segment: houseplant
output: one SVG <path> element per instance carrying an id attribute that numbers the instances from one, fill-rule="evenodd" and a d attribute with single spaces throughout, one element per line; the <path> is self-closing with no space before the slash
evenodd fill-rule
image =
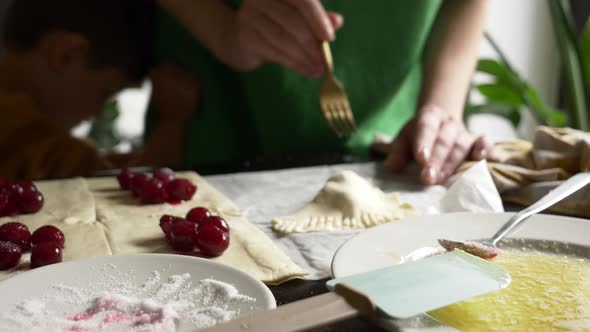
<path id="1" fill-rule="evenodd" d="M 586 131 L 590 129 L 587 106 L 590 93 L 590 19 L 586 24 L 580 35 L 576 34 L 569 6 L 567 0 L 547 0 L 558 43 L 561 58 L 563 63 L 564 93 L 565 100 L 563 110 L 556 109 L 544 103 L 535 89 L 517 73 L 506 55 L 492 37 L 486 32 L 486 39 L 498 55 L 498 59 L 482 59 L 478 62 L 477 71 L 491 76 L 492 83 L 475 84 L 472 88 L 486 97 L 486 102 L 478 105 L 467 104 L 465 115 L 469 116 L 478 113 L 493 113 L 509 119 L 516 127 L 519 123 L 521 111 L 530 111 L 538 123 L 557 127 L 567 126 Z"/>

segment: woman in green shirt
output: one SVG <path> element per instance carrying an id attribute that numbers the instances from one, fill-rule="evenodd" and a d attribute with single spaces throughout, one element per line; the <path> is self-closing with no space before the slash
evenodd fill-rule
<path id="1" fill-rule="evenodd" d="M 426 184 L 442 183 L 465 158 L 482 159 L 490 148 L 483 138 L 473 138 L 462 123 L 463 106 L 481 40 L 487 0 L 439 0 L 415 1 L 373 0 L 369 1 L 335 0 L 255 0 L 230 1 L 213 0 L 158 0 L 167 13 L 160 16 L 156 56 L 160 62 L 175 62 L 196 75 L 203 85 L 201 105 L 187 126 L 185 150 L 185 163 L 215 162 L 303 153 L 349 152 L 366 156 L 376 133 L 397 136 L 386 162 L 394 171 L 401 168 L 413 158 L 422 165 L 421 181 Z M 319 77 L 323 72 L 319 45 L 321 40 L 332 40 L 336 76 L 344 83 L 359 130 L 348 139 L 340 139 L 330 130 L 319 109 Z"/>

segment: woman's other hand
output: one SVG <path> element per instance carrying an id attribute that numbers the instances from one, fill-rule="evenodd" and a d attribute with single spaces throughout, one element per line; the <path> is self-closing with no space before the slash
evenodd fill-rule
<path id="1" fill-rule="evenodd" d="M 386 160 L 386 165 L 393 171 L 401 170 L 410 160 L 416 160 L 421 166 L 420 181 L 427 186 L 444 182 L 466 159 L 477 160 L 485 159 L 491 151 L 492 145 L 490 141 L 483 136 L 475 137 L 468 132 L 461 119 L 435 106 L 425 106 L 402 130 L 391 146 L 389 154 Z"/>
<path id="2" fill-rule="evenodd" d="M 466 129 L 462 118 L 465 100 L 477 59 L 485 24 L 487 0 L 464 1 L 460 0 L 445 0 L 440 9 L 425 51 L 423 63 L 424 73 L 417 116 L 405 126 L 392 145 L 386 164 L 393 170 L 401 169 L 409 160 L 414 159 L 422 166 L 420 178 L 423 184 L 430 185 L 444 182 L 465 159 L 481 160 L 491 153 L 492 145 L 485 137 L 473 137 Z"/>

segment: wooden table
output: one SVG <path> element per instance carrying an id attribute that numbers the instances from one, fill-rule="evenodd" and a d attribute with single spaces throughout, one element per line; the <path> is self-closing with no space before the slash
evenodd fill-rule
<path id="1" fill-rule="evenodd" d="M 330 279 L 324 279 L 322 280 L 293 280 L 277 286 L 268 286 L 275 297 L 278 306 L 328 292 L 325 283 Z M 318 332 L 339 331 L 337 332 L 368 331 L 381 332 L 385 330 L 370 323 L 362 319 L 358 318 L 326 326 L 315 329 L 314 331 Z"/>

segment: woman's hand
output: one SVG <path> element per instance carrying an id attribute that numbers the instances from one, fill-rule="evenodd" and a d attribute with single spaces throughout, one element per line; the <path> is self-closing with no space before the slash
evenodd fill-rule
<path id="1" fill-rule="evenodd" d="M 225 58 L 221 60 L 236 70 L 247 71 L 253 70 L 266 63 L 276 63 L 303 75 L 312 77 L 321 75 L 323 71 L 323 64 L 318 41 L 335 39 L 335 32 L 343 25 L 343 19 L 339 14 L 326 12 L 319 0 L 244 0 L 236 14 L 230 28 L 226 30 L 226 35 L 230 45 Z"/>
<path id="2" fill-rule="evenodd" d="M 417 161 L 421 166 L 420 180 L 423 184 L 431 185 L 444 182 L 466 159 L 477 160 L 485 159 L 490 153 L 492 146 L 488 139 L 482 136 L 476 138 L 469 133 L 465 127 L 461 118 L 452 115 L 435 106 L 425 106 L 414 119 L 405 126 L 392 144 L 389 154 L 386 160 L 386 165 L 394 171 L 400 170 L 412 159 Z"/>
<path id="3" fill-rule="evenodd" d="M 319 0 L 243 0 L 238 10 L 229 7 L 223 0 L 201 0 L 197 1 L 175 0 L 157 0 L 158 4 L 177 19 L 187 30 L 222 62 L 234 70 L 243 71 L 255 70 L 266 63 L 276 63 L 306 76 L 319 76 L 323 71 L 323 64 L 320 51 L 320 41 L 335 39 L 335 33 L 343 24 L 343 17 L 336 13 L 326 11 Z"/>

